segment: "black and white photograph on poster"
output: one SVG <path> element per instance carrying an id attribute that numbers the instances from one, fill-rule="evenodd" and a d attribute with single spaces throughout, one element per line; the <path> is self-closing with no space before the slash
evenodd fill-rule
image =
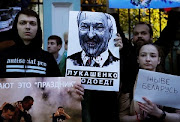
<path id="1" fill-rule="evenodd" d="M 80 122 L 82 121 L 81 110 L 81 99 L 79 95 L 76 91 L 76 85 L 80 85 L 81 83 L 81 79 L 77 77 L 36 77 L 32 78 L 1 78 L 0 81 L 0 114 L 6 115 L 6 110 L 9 109 L 9 116 L 1 116 L 0 121 L 5 119 L 6 120 L 10 120 L 14 122 L 55 122 Z"/>
<path id="2" fill-rule="evenodd" d="M 93 90 L 114 91 L 119 91 L 119 79 L 120 75 L 119 74 L 120 64 L 119 47 L 115 47 L 115 43 L 114 38 L 116 37 L 117 31 L 115 22 L 114 18 L 110 15 L 106 13 L 97 12 L 77 11 L 70 11 L 69 22 L 69 31 L 67 61 L 66 76 L 77 76 L 81 77 L 81 84 L 83 84 L 85 89 Z"/>
<path id="3" fill-rule="evenodd" d="M 0 9 L 0 32 L 6 31 L 11 29 L 12 28 L 13 22 L 15 18 L 15 17 L 17 14 L 21 9 L 20 7 L 10 7 L 7 9 Z"/>

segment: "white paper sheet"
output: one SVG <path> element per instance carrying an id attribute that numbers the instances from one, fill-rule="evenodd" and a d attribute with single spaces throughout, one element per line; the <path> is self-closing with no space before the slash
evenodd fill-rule
<path id="1" fill-rule="evenodd" d="M 137 81 L 137 85 L 135 90 L 134 99 L 135 101 L 144 102 L 146 102 L 141 98 L 144 97 L 145 97 L 154 103 L 155 103 L 159 105 L 168 106 L 166 107 L 180 108 L 180 77 L 167 74 L 150 71 L 140 69 L 138 75 Z"/>
<path id="2" fill-rule="evenodd" d="M 120 62 L 119 60 L 110 64 L 107 66 L 100 67 L 86 66 L 81 66 L 75 65 L 73 64 L 71 59 L 67 58 L 67 62 L 66 75 L 69 76 L 80 76 L 81 78 L 81 82 L 84 86 L 85 89 L 96 90 L 115 91 L 119 91 L 120 77 Z M 69 22 L 69 36 L 68 41 L 69 39 L 68 46 L 68 51 L 67 56 L 70 56 L 78 52 L 81 52 L 82 50 L 79 39 L 79 30 L 77 22 L 77 18 L 79 11 L 70 11 Z M 112 24 L 112 32 L 113 30 L 112 36 L 109 41 L 108 46 L 108 51 L 110 51 L 114 57 L 119 58 L 119 47 L 115 47 L 114 44 L 114 39 L 116 35 L 117 31 L 115 22 L 114 18 L 110 15 L 107 16 L 110 16 L 110 20 Z M 92 12 L 86 12 L 86 14 L 92 14 Z M 94 15 L 98 14 L 98 12 L 93 12 Z M 80 58 L 82 57 L 80 56 L 79 56 Z"/>

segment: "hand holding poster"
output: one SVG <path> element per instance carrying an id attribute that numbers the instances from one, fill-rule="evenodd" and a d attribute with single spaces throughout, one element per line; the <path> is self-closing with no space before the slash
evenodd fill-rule
<path id="1" fill-rule="evenodd" d="M 81 83 L 84 85 L 85 89 L 97 90 L 114 91 L 119 91 L 119 71 L 120 67 L 119 56 L 119 48 L 114 45 L 115 41 L 114 40 L 117 32 L 114 18 L 110 15 L 105 13 L 95 12 L 85 12 L 71 11 L 69 18 L 69 35 L 67 64 L 66 75 L 69 76 L 77 76 L 81 77 Z"/>
<path id="2" fill-rule="evenodd" d="M 144 99 L 143 101 L 142 97 L 145 97 L 154 103 L 160 105 L 176 108 L 180 108 L 180 89 L 179 91 L 180 83 L 180 77 L 178 76 L 169 75 L 161 73 L 144 70 L 140 69 L 138 75 L 137 83 L 134 96 L 134 100 L 136 101 L 143 102 L 144 104 Z"/>
<path id="3" fill-rule="evenodd" d="M 64 119 L 68 122 L 80 122 L 82 121 L 81 116 L 81 101 L 79 98 L 79 94 L 76 93 L 76 87 L 75 89 L 76 84 L 80 84 L 80 78 L 75 78 L 71 77 L 67 78 L 63 77 L 38 77 L 34 78 L 8 78 L 0 79 L 0 106 L 2 106 L 5 102 L 8 103 L 12 104 L 20 113 L 24 112 L 24 114 L 23 115 L 19 114 L 16 110 L 13 116 L 13 121 L 20 121 L 22 119 L 29 121 L 38 122 L 52 122 L 52 120 L 54 120 L 53 122 L 57 122 L 57 120 Z M 27 116 L 24 115 L 26 114 Z"/>

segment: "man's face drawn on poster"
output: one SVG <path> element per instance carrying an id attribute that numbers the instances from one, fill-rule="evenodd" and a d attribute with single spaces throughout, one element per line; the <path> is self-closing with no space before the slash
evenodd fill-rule
<path id="1" fill-rule="evenodd" d="M 103 13 L 99 13 L 95 14 L 86 12 L 80 12 L 78 16 L 78 24 L 79 34 L 80 44 L 82 48 L 89 57 L 96 57 L 100 55 L 102 53 L 107 50 L 108 46 L 108 43 L 111 37 L 112 33 L 112 22 L 109 15 Z"/>

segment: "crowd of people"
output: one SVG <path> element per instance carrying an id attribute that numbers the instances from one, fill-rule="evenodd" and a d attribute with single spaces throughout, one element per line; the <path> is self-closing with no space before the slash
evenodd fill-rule
<path id="1" fill-rule="evenodd" d="M 22 101 L 18 101 L 14 103 L 9 104 L 11 103 L 4 102 L 0 108 L 0 121 L 3 122 L 21 122 L 23 121 L 28 122 L 32 122 L 32 118 L 28 111 L 30 110 L 33 105 L 34 101 L 33 97 L 29 96 L 25 96 Z"/>
<path id="2" fill-rule="evenodd" d="M 76 93 L 81 97 L 82 103 L 82 122 L 97 122 L 101 121 L 106 122 L 116 122 L 123 121 L 127 122 L 146 121 L 180 121 L 180 110 L 163 106 L 157 105 L 150 101 L 147 96 L 142 98 L 146 103 L 137 102 L 133 100 L 134 90 L 136 87 L 136 79 L 139 68 L 156 72 L 165 72 L 164 67 L 165 58 L 168 54 L 170 50 L 172 42 L 177 31 L 177 27 L 176 27 L 180 17 L 180 10 L 178 8 L 171 11 L 170 13 L 168 22 L 159 39 L 153 43 L 153 31 L 150 24 L 142 22 L 137 23 L 133 30 L 133 36 L 132 40 L 126 39 L 122 32 L 119 31 L 115 40 L 116 41 L 115 46 L 120 47 L 121 65 L 121 69 L 119 69 L 121 74 L 119 92 L 84 90 L 83 86 L 76 86 Z M 86 20 L 91 19 L 91 15 L 86 15 L 85 12 L 81 12 L 78 17 L 78 26 L 79 30 L 80 44 L 83 50 L 79 54 L 78 59 L 73 59 L 74 55 L 67 57 L 68 32 L 64 34 L 65 48 L 63 55 L 59 55 L 59 51 L 62 46 L 62 39 L 56 35 L 51 35 L 48 39 L 48 52 L 42 49 L 42 33 L 40 21 L 38 14 L 32 10 L 26 9 L 22 9 L 17 15 L 14 22 L 12 30 L 12 38 L 15 43 L 16 44 L 0 52 L 0 78 L 7 78 L 14 77 L 12 78 L 27 77 L 56 77 L 65 76 L 66 62 L 67 58 L 71 59 L 75 65 L 81 66 L 87 64 L 87 59 L 85 62 L 81 60 L 83 54 L 88 57 L 91 57 L 91 61 L 97 57 L 104 53 L 108 53 L 109 59 L 102 61 L 99 67 L 106 66 L 115 61 L 120 60 L 112 56 L 107 47 L 107 44 L 111 37 L 112 28 L 107 14 L 101 13 L 97 15 L 96 19 L 92 19 L 90 23 Z M 28 99 L 28 104 L 26 107 L 26 99 L 13 105 L 9 104 L 4 104 L 1 108 L 0 112 L 1 116 L 0 120 L 13 120 L 13 119 L 17 113 L 23 116 L 25 115 L 25 111 L 30 109 L 34 102 L 33 98 L 29 96 Z M 56 113 L 53 114 L 54 118 L 60 114 L 58 113 L 63 113 L 64 118 L 68 119 L 71 117 L 65 113 L 62 107 L 59 107 Z M 31 121 L 31 116 L 24 117 L 24 121 L 29 122 Z M 89 66 L 93 66 L 94 64 L 89 63 Z M 91 40 L 96 39 L 96 43 Z M 16 118 L 19 122 L 21 118 Z M 90 45 L 91 48 L 86 49 Z M 17 107 L 19 112 L 16 111 Z"/>
<path id="3" fill-rule="evenodd" d="M 123 69 L 121 69 L 121 75 L 121 89 L 119 100 L 119 117 L 120 121 L 130 122 L 131 120 L 132 122 L 139 121 L 180 121 L 180 119 L 179 110 L 174 108 L 160 106 L 153 103 L 148 99 L 148 95 L 142 98 L 145 102 L 146 103 L 142 103 L 134 101 L 133 102 L 134 90 L 135 90 L 137 81 L 136 81 L 139 68 L 142 69 L 158 72 L 165 72 L 164 66 L 165 64 L 165 57 L 169 54 L 171 47 L 172 49 L 171 44 L 176 37 L 177 32 L 177 28 L 179 20 L 174 19 L 177 17 L 179 18 L 179 8 L 176 8 L 169 13 L 169 17 L 167 26 L 165 28 L 161 33 L 161 34 L 160 38 L 153 43 L 153 32 L 152 28 L 149 24 L 142 22 L 138 22 L 140 23 L 136 24 L 133 30 L 133 34 L 132 43 L 134 45 L 128 45 L 128 43 L 125 43 L 124 47 L 127 47 L 121 50 Z"/>

